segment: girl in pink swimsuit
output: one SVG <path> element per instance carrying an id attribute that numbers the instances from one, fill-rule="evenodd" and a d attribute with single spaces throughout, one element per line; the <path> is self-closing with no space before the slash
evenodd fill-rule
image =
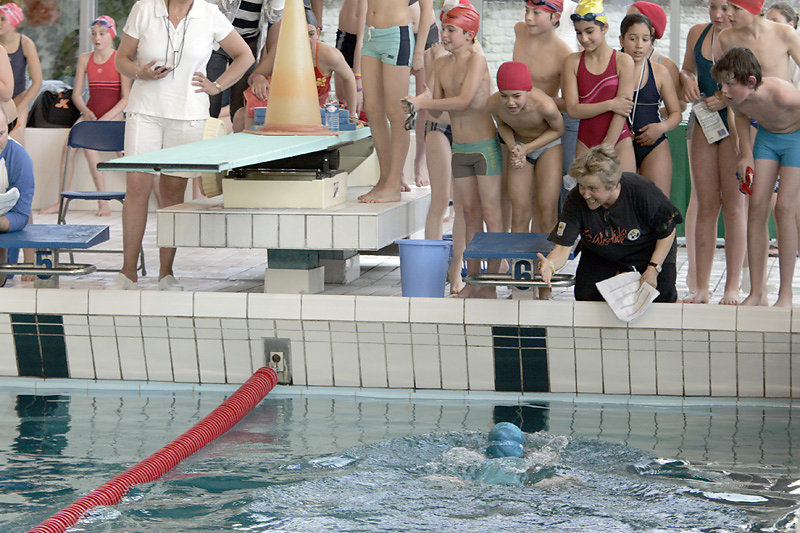
<path id="1" fill-rule="evenodd" d="M 571 16 L 579 42 L 585 51 L 569 55 L 565 62 L 563 76 L 563 90 L 567 113 L 573 118 L 580 120 L 576 153 L 580 154 L 592 147 L 604 143 L 614 145 L 624 171 L 635 172 L 636 166 L 631 133 L 625 121 L 633 105 L 634 66 L 632 57 L 617 52 L 608 45 L 605 39 L 608 29 L 607 18 L 601 2 L 597 0 L 582 0 Z"/>

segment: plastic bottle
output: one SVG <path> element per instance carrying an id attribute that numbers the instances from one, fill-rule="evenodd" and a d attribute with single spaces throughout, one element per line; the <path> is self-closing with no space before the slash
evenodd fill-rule
<path id="1" fill-rule="evenodd" d="M 325 126 L 331 131 L 339 131 L 339 108 L 338 101 L 334 93 L 330 93 L 325 103 Z"/>

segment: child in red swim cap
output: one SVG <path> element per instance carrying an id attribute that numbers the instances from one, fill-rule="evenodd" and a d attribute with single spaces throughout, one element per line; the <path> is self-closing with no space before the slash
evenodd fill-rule
<path id="1" fill-rule="evenodd" d="M 555 101 L 542 90 L 533 87 L 529 70 L 525 62 L 504 62 L 497 71 L 497 82 L 498 92 L 489 97 L 487 107 L 495 119 L 499 136 L 509 152 L 510 162 L 505 178 L 511 203 L 511 232 L 549 232 L 556 225 L 562 176 L 562 151 L 561 138 L 565 130 L 564 122 Z M 551 293 L 550 289 L 539 289 L 538 295 L 539 299 L 549 299 Z"/>
<path id="2" fill-rule="evenodd" d="M 474 39 L 479 27 L 480 16 L 471 5 L 461 4 L 449 10 L 443 18 L 442 43 L 450 54 L 436 60 L 432 98 L 408 96 L 404 99 L 405 111 L 409 113 L 419 110 L 428 110 L 434 120 L 443 111 L 449 112 L 452 126 L 452 171 L 454 179 L 454 200 L 463 212 L 466 226 L 466 243 L 485 226 L 488 232 L 502 232 L 503 226 L 500 203 L 501 191 L 502 156 L 494 122 L 485 107 L 490 90 L 489 71 L 485 56 L 475 49 Z M 495 287 L 479 287 L 469 285 L 460 292 L 461 297 L 496 297 Z M 470 259 L 467 272 L 472 274 L 480 272 L 480 261 Z M 500 259 L 489 261 L 487 272 L 499 273 Z"/>

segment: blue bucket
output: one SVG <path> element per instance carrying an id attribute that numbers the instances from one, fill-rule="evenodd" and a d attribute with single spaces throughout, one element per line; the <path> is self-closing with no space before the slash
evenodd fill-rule
<path id="1" fill-rule="evenodd" d="M 451 252 L 452 242 L 439 240 L 408 240 L 404 239 L 396 241 L 399 248 L 401 275 L 402 295 L 406 297 L 444 297 L 445 286 L 449 259 Z"/>

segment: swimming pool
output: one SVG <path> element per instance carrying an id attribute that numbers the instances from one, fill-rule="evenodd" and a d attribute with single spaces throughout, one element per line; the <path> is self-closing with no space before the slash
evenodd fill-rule
<path id="1" fill-rule="evenodd" d="M 78 525 L 85 531 L 205 531 L 222 529 L 244 531 L 363 531 L 367 530 L 462 531 L 520 530 L 535 531 L 740 531 L 789 531 L 800 496 L 792 493 L 800 468 L 796 454 L 800 441 L 791 402 L 714 402 L 612 397 L 529 396 L 522 404 L 499 395 L 465 401 L 419 397 L 413 401 L 322 391 L 313 396 L 274 391 L 234 429 L 153 483 L 136 487 L 114 508 L 97 508 Z M 0 531 L 26 530 L 156 450 L 206 415 L 224 399 L 223 393 L 153 393 L 146 396 L 126 392 L 58 393 L 36 396 L 7 388 L 0 393 L 0 424 L 7 428 L 0 440 Z M 482 455 L 487 431 L 496 421 L 514 421 L 528 433 L 525 459 L 485 460 Z"/>

